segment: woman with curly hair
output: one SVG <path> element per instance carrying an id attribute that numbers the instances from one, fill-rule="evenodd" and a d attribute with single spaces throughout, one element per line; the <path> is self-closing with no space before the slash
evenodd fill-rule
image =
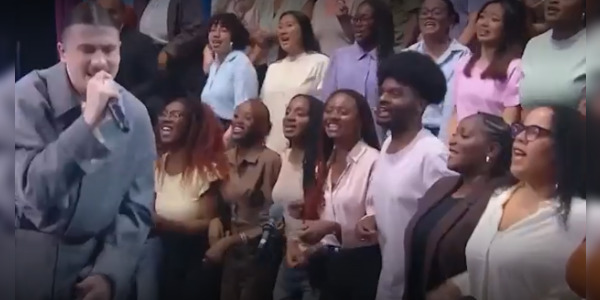
<path id="1" fill-rule="evenodd" d="M 229 168 L 222 139 L 223 131 L 221 125 L 210 108 L 196 99 L 175 97 L 171 99 L 161 113 L 156 130 L 157 144 L 160 156 L 156 163 L 156 202 L 155 231 L 151 234 L 160 239 L 162 245 L 161 274 L 161 299 L 198 299 L 199 295 L 196 289 L 202 265 L 203 254 L 207 247 L 207 231 L 210 221 L 216 214 L 215 196 L 219 182 L 227 177 Z"/>

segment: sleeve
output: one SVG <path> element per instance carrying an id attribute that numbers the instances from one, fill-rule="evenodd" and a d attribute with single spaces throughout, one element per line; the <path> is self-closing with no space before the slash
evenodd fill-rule
<path id="1" fill-rule="evenodd" d="M 336 59 L 337 55 L 335 53 L 331 59 L 324 76 L 322 84 L 321 92 L 319 97 L 322 101 L 326 101 L 333 92 L 337 90 L 337 78 Z"/>
<path id="2" fill-rule="evenodd" d="M 449 282 L 456 286 L 460 291 L 462 295 L 463 296 L 467 296 L 471 294 L 470 289 L 470 281 L 468 272 L 464 272 L 449 279 Z"/>
<path id="3" fill-rule="evenodd" d="M 244 64 L 239 64 L 234 73 L 234 102 L 236 107 L 240 104 L 250 99 L 258 97 L 258 80 L 257 76 L 256 71 L 249 61 L 242 63 Z"/>
<path id="4" fill-rule="evenodd" d="M 274 153 L 274 156 L 270 162 L 265 165 L 265 169 L 263 174 L 264 178 L 262 180 L 262 186 L 261 190 L 269 193 L 263 197 L 268 201 L 265 201 L 265 206 L 262 210 L 260 216 L 261 224 L 268 222 L 269 218 L 269 211 L 270 207 L 273 203 L 272 192 L 274 185 L 275 185 L 280 173 L 282 162 L 280 156 Z"/>
<path id="5" fill-rule="evenodd" d="M 53 114 L 47 104 L 46 96 L 36 88 L 43 83 L 40 78 L 34 78 L 30 77 L 16 84 L 15 99 L 15 172 L 16 197 L 36 209 L 45 211 L 60 205 L 59 201 L 67 195 L 72 186 L 80 180 L 86 173 L 91 172 L 92 160 L 101 160 L 109 155 L 110 151 L 94 135 L 92 129 L 81 116 L 55 138 L 50 138 L 55 125 L 47 118 Z"/>
<path id="6" fill-rule="evenodd" d="M 321 94 L 322 94 L 323 83 L 325 75 L 327 71 L 329 64 L 329 58 L 325 57 L 322 61 L 318 62 L 316 66 L 315 75 L 316 86 L 317 88 L 315 95 L 317 96 Z"/>
<path id="7" fill-rule="evenodd" d="M 514 60 L 510 65 L 509 72 L 504 91 L 503 90 L 502 101 L 505 108 L 518 106 L 520 103 L 519 85 L 523 75 L 521 64 L 521 60 Z"/>
<path id="8" fill-rule="evenodd" d="M 144 132 L 140 141 L 140 145 L 144 145 L 144 154 L 137 156 L 139 158 L 134 163 L 137 174 L 128 192 L 121 203 L 118 214 L 106 234 L 104 244 L 94 264 L 91 274 L 99 274 L 108 277 L 113 285 L 113 292 L 117 299 L 127 292 L 141 254 L 150 229 L 153 225 L 152 219 L 154 195 L 154 163 L 157 157 L 156 150 L 148 145 L 154 145 L 154 137 L 149 117 L 145 116 Z"/>
<path id="9" fill-rule="evenodd" d="M 204 23 L 202 17 L 202 6 L 200 1 L 196 0 L 182 0 L 181 5 L 178 10 L 178 15 L 181 19 L 180 23 L 181 29 L 169 42 L 163 50 L 172 57 L 177 58 L 187 57 L 196 51 L 203 51 L 201 46 L 206 35 L 206 31 L 204 27 Z"/>
<path id="10" fill-rule="evenodd" d="M 375 211 L 372 193 L 371 194 L 371 189 L 373 178 L 373 173 L 375 169 L 377 162 L 374 162 L 369 173 L 367 189 L 366 197 L 365 202 L 366 217 L 369 216 L 373 216 L 376 214 Z"/>
<path id="11" fill-rule="evenodd" d="M 430 153 L 426 154 L 423 160 L 423 174 L 422 176 L 425 189 L 426 190 L 430 189 L 438 180 L 444 177 L 451 176 L 456 174 L 448 169 L 447 164 L 447 157 L 448 155 L 445 151 L 440 153 Z"/>

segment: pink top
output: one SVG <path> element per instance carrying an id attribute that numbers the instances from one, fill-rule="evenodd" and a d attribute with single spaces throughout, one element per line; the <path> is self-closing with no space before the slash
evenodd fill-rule
<path id="1" fill-rule="evenodd" d="M 341 245 L 334 235 L 329 235 L 324 238 L 322 244 L 341 246 L 344 248 L 354 248 L 373 245 L 377 243 L 360 241 L 355 232 L 355 228 L 358 221 L 365 216 L 374 214 L 373 204 L 372 201 L 367 201 L 367 193 L 368 187 L 371 181 L 371 174 L 375 163 L 379 155 L 379 151 L 360 141 L 354 147 L 347 156 L 347 166 L 340 176 L 334 189 L 332 189 L 331 172 L 328 176 L 325 186 L 324 196 L 325 202 L 320 218 L 324 220 L 334 221 L 341 225 L 342 239 Z"/>
<path id="2" fill-rule="evenodd" d="M 520 105 L 519 92 L 519 85 L 520 81 L 523 77 L 521 66 L 521 59 L 514 59 L 510 64 L 507 71 L 507 80 L 503 81 L 499 81 L 491 79 L 481 79 L 481 74 L 488 65 L 480 62 L 476 63 L 471 72 L 471 77 L 467 77 L 464 73 L 464 69 L 471 56 L 469 55 L 460 60 L 457 64 L 452 88 L 453 92 L 453 98 L 456 105 L 457 121 L 479 112 L 483 112 L 501 116 L 506 108 L 513 107 Z"/>

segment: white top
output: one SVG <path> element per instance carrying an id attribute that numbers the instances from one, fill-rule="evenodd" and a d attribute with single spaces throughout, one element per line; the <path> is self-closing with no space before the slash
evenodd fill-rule
<path id="1" fill-rule="evenodd" d="M 140 32 L 152 38 L 155 42 L 163 45 L 168 43 L 168 11 L 170 0 L 151 0 L 145 9 L 140 20 L 139 27 Z"/>
<path id="2" fill-rule="evenodd" d="M 296 164 L 290 161 L 290 155 L 291 149 L 287 149 L 281 153 L 281 169 L 277 180 L 272 190 L 273 203 L 278 203 L 284 206 L 285 233 L 288 238 L 295 238 L 299 230 L 302 228 L 303 222 L 302 220 L 292 218 L 289 213 L 288 205 L 295 203 L 304 202 L 303 173 L 302 163 L 298 163 Z"/>
<path id="3" fill-rule="evenodd" d="M 399 300 L 403 298 L 405 275 L 405 250 L 404 245 L 405 231 L 418 206 L 418 201 L 433 184 L 441 178 L 455 174 L 447 169 L 447 162 L 448 152 L 444 144 L 427 130 L 423 129 L 408 146 L 394 154 L 386 154 L 391 138 L 385 141 L 375 167 L 368 195 L 374 203 L 377 226 L 379 233 L 379 242 L 382 253 L 383 265 L 379 281 L 377 300 Z"/>
<path id="4" fill-rule="evenodd" d="M 309 54 L 305 53 L 293 58 L 287 57 L 270 65 L 266 74 L 261 93 L 261 97 L 268 108 L 270 112 L 270 118 L 272 125 L 272 129 L 267 141 L 267 147 L 279 153 L 286 149 L 288 143 L 283 134 L 283 126 L 282 121 L 285 115 L 285 111 L 289 102 L 295 95 L 300 94 L 319 95 L 323 79 L 327 68 L 329 64 L 329 58 L 323 54 L 315 53 Z"/>
<path id="5" fill-rule="evenodd" d="M 568 259 L 584 239 L 586 227 L 586 202 L 581 199 L 573 199 L 571 212 L 566 227 L 557 211 L 557 203 L 554 199 L 544 202 L 536 213 L 520 221 L 503 231 L 498 230 L 503 213 L 503 207 L 517 188 L 513 187 L 496 193 L 490 200 L 466 247 L 467 272 L 452 279 L 465 295 L 470 295 L 479 300 L 505 300 L 509 299 L 538 300 L 565 300 L 578 298 L 570 289 L 566 281 L 566 267 Z"/>

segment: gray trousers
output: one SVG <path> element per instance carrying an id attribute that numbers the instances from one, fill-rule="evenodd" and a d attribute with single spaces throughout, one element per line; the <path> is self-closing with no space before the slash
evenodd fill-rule
<path id="1" fill-rule="evenodd" d="M 289 268 L 284 260 L 281 264 L 273 293 L 273 300 L 319 300 L 319 295 L 318 291 L 312 288 L 309 281 L 308 272 L 303 268 Z"/>

